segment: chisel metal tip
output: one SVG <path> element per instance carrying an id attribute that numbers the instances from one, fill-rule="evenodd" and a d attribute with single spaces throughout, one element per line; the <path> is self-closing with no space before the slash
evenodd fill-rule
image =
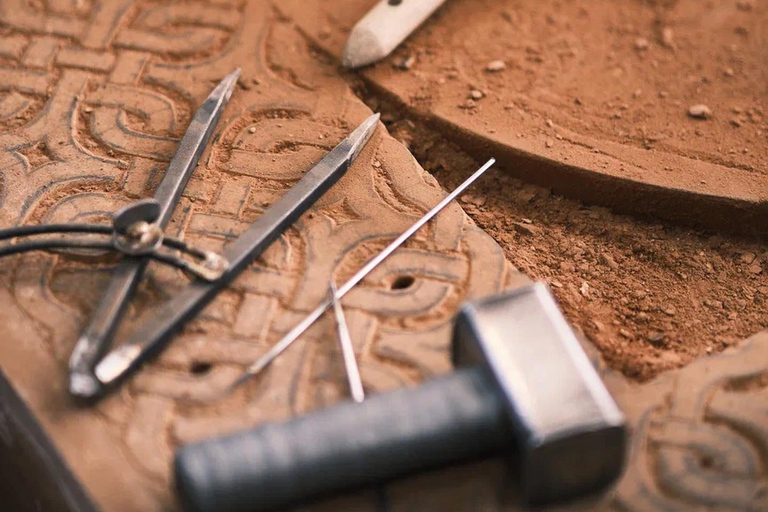
<path id="1" fill-rule="evenodd" d="M 223 98 L 223 101 L 228 101 L 233 93 L 238 80 L 241 75 L 241 69 L 237 68 L 232 72 L 221 80 L 221 81 L 210 94 L 209 98 Z"/>
<path id="2" fill-rule="evenodd" d="M 70 374 L 68 386 L 70 392 L 73 396 L 86 399 L 96 397 L 101 391 L 101 383 L 91 374 L 84 372 Z"/>
<path id="3" fill-rule="evenodd" d="M 351 148 L 349 152 L 349 157 L 351 162 L 355 160 L 372 136 L 378 124 L 381 114 L 377 113 L 370 116 L 345 138 L 351 143 Z"/>

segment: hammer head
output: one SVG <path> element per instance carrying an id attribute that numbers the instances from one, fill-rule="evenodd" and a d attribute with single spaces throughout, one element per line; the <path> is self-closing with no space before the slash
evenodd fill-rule
<path id="1" fill-rule="evenodd" d="M 519 452 L 512 455 L 519 460 L 522 492 L 530 502 L 541 503 L 598 490 L 620 475 L 625 453 L 626 431 L 624 418 L 544 284 L 537 283 L 507 293 L 464 305 L 457 318 L 453 338 L 453 358 L 456 365 L 479 365 L 486 367 L 504 401 L 518 444 Z"/>

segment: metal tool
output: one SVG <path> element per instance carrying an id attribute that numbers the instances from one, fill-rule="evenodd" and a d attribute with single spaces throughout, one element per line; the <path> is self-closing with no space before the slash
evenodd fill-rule
<path id="1" fill-rule="evenodd" d="M 138 201 L 117 213 L 114 218 L 115 242 L 125 254 L 135 256 L 121 260 L 114 272 L 106 291 L 71 354 L 69 365 L 69 389 L 74 396 L 89 397 L 97 393 L 100 387 L 93 374 L 94 365 L 108 347 L 135 291 L 149 260 L 145 256 L 159 247 L 163 239 L 163 230 L 167 225 L 196 166 L 216 127 L 220 117 L 233 92 L 241 72 L 238 68 L 224 78 L 211 93 L 195 114 L 152 199 Z M 225 262 L 211 259 L 207 265 L 221 267 Z"/>
<path id="2" fill-rule="evenodd" d="M 495 163 L 495 159 L 492 158 L 415 223 L 380 252 L 370 260 L 336 291 L 336 296 L 339 300 L 354 287 L 410 237 L 414 234 L 445 207 L 460 195 Z M 231 385 L 230 389 L 236 388 L 266 368 L 285 350 L 301 336 L 332 305 L 332 301 L 328 299 L 322 303 L 281 339 L 263 356 L 246 369 L 240 377 Z"/>
<path id="3" fill-rule="evenodd" d="M 624 418 L 544 285 L 540 283 L 464 305 L 456 319 L 452 344 L 453 362 L 460 368 L 450 374 L 428 382 L 415 389 L 379 394 L 359 404 L 349 402 L 281 423 L 268 424 L 249 431 L 182 447 L 176 454 L 174 465 L 176 484 L 183 508 L 188 512 L 258 512 L 287 507 L 330 492 L 382 483 L 399 476 L 466 460 L 500 454 L 510 457 L 522 498 L 532 505 L 567 499 L 604 488 L 619 476 L 624 460 L 627 436 Z"/>
<path id="4" fill-rule="evenodd" d="M 342 60 L 343 65 L 348 68 L 358 68 L 379 61 L 388 55 L 436 10 L 443 4 L 446 0 L 381 0 L 358 22 L 352 30 L 344 50 Z"/>
<path id="5" fill-rule="evenodd" d="M 227 264 L 224 259 L 213 253 L 197 249 L 176 238 L 164 236 L 158 241 L 154 239 L 140 250 L 142 233 L 136 232 L 137 238 L 129 238 L 134 235 L 121 234 L 115 225 L 85 224 L 73 223 L 18 226 L 0 230 L 0 241 L 12 241 L 0 247 L 0 257 L 14 255 L 32 251 L 49 251 L 75 249 L 94 249 L 102 251 L 116 251 L 128 256 L 136 256 L 139 251 L 143 257 L 184 270 L 201 279 L 214 280 L 221 276 Z M 88 238 L 59 237 L 18 241 L 42 235 L 63 234 L 69 235 L 73 233 L 86 234 Z M 106 240 L 96 238 L 92 235 L 106 235 L 110 237 Z M 190 262 L 184 256 L 194 258 Z M 168 251 L 177 251 L 179 255 Z"/>
<path id="6" fill-rule="evenodd" d="M 159 309 L 156 315 L 144 323 L 141 328 L 122 345 L 103 358 L 95 367 L 95 375 L 101 385 L 106 386 L 116 383 L 161 349 L 180 328 L 204 308 L 220 292 L 244 270 L 318 199 L 344 175 L 373 134 L 378 123 L 379 115 L 375 114 L 367 119 L 309 171 L 223 252 L 228 265 L 220 278 L 212 282 L 198 280 L 189 284 L 175 297 Z"/>
<path id="7" fill-rule="evenodd" d="M 354 401 L 359 403 L 363 401 L 365 397 L 364 391 L 355 353 L 345 316 L 339 299 L 337 295 L 337 289 L 332 280 L 329 286 L 329 294 L 333 305 L 337 328 L 337 333 L 342 352 L 350 393 Z"/>

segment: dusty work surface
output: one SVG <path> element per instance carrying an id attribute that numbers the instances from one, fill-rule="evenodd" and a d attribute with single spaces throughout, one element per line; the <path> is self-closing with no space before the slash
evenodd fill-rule
<path id="1" fill-rule="evenodd" d="M 768 119 L 762 109 L 768 102 L 765 26 L 768 22 L 767 6 L 750 2 L 584 2 L 450 1 L 392 56 L 358 74 L 365 80 L 358 86 L 369 105 L 383 111 L 391 130 L 445 186 L 457 184 L 461 167 L 475 165 L 464 152 L 480 160 L 490 151 L 504 163 L 504 173 L 483 182 L 464 202 L 468 213 L 503 246 L 510 261 L 531 276 L 551 282 L 571 319 L 591 336 L 612 367 L 642 381 L 705 354 L 719 351 L 768 325 L 768 245 L 758 240 L 731 238 L 725 234 L 768 231 Z M 302 2 L 288 0 L 275 5 L 319 47 L 338 59 L 349 29 L 374 1 Z M 661 215 L 662 220 L 639 221 L 561 198 L 562 194 L 636 213 Z M 705 119 L 690 117 L 689 106 L 705 104 L 713 115 Z M 710 228 L 703 232 L 679 228 L 681 222 Z M 755 200 L 736 207 L 735 194 Z M 550 189 L 536 188 L 532 183 L 552 185 Z"/>
<path id="2" fill-rule="evenodd" d="M 446 132 L 476 154 L 492 149 L 513 174 L 574 196 L 635 213 L 646 213 L 696 224 L 736 230 L 768 232 L 764 219 L 768 213 L 768 85 L 766 30 L 768 26 L 768 6 L 763 2 L 724 0 L 703 3 L 697 0 L 652 2 L 611 0 L 583 1 L 450 0 L 394 55 L 362 73 L 369 84 L 380 94 L 393 97 L 406 108 Z M 275 3 L 284 14 L 297 22 L 315 43 L 333 55 L 340 55 L 349 30 L 375 0 L 325 1 L 287 0 Z"/>
<path id="3" fill-rule="evenodd" d="M 759 243 L 626 218 L 570 201 L 496 171 L 462 202 L 474 222 L 456 205 L 344 300 L 367 386 L 371 393 L 408 385 L 450 370 L 447 348 L 451 318 L 461 301 L 512 286 L 527 279 L 512 266 L 551 283 L 572 322 L 594 340 L 611 368 L 645 379 L 668 368 L 691 363 L 640 385 L 603 367 L 609 385 L 633 423 L 633 448 L 626 474 L 610 494 L 567 510 L 762 510 L 766 508 L 768 336 L 764 332 L 745 342 L 739 340 L 765 327 L 767 248 Z M 334 2 L 279 2 L 279 11 L 266 1 L 169 3 L 124 1 L 34 3 L 6 0 L 0 3 L 0 169 L 2 176 L 1 224 L 101 220 L 132 199 L 150 195 L 195 107 L 217 82 L 235 67 L 243 67 L 243 78 L 221 121 L 218 137 L 197 170 L 169 231 L 208 248 L 220 248 L 370 112 L 341 76 L 334 58 L 311 48 L 320 41 L 336 44 L 370 2 L 348 2 L 330 19 Z M 229 381 L 326 295 L 329 277 L 341 279 L 442 196 L 438 183 L 450 188 L 476 164 L 452 144 L 463 139 L 390 114 L 387 120 L 394 137 L 381 127 L 348 175 L 160 357 L 119 391 L 93 407 L 75 407 L 65 392 L 65 368 L 71 347 L 107 281 L 111 264 L 101 256 L 36 255 L 0 262 L 3 338 L 0 344 L 0 364 L 104 512 L 174 510 L 170 478 L 171 451 L 182 443 L 328 405 L 344 395 L 342 368 L 329 320 L 320 324 L 263 377 L 216 405 L 196 404 L 195 399 Z M 313 506 L 306 510 L 404 511 L 409 510 L 518 510 L 500 461 L 491 461 L 468 467 L 445 470 Z M 716 116 L 707 122 L 680 118 L 673 123 L 696 123 L 680 149 L 667 140 L 645 156 L 673 154 L 678 174 L 698 172 L 694 152 L 707 164 L 762 180 L 766 174 L 749 153 L 727 153 L 739 161 L 710 162 L 695 131 L 718 127 L 720 106 L 707 99 Z M 133 324 L 183 283 L 183 276 L 155 267 L 133 310 Z M 490 88 L 474 107 L 456 112 L 480 124 L 461 129 L 484 139 L 483 125 L 494 122 Z M 421 62 L 437 61 L 441 48 L 427 44 L 409 72 L 393 71 L 389 60 L 368 74 L 409 81 Z M 450 21 L 451 9 L 495 12 L 495 2 L 449 2 L 423 36 Z M 739 145 L 763 126 L 757 104 L 744 100 Z M 634 145 L 605 133 L 621 115 L 578 135 L 632 149 Z M 519 132 L 530 138 L 551 128 L 552 149 L 562 142 L 554 128 L 567 122 L 552 114 L 552 125 Z M 753 196 L 725 200 L 752 213 L 758 186 L 747 189 Z M 488 80 L 482 68 L 496 57 L 480 53 L 469 72 Z M 399 93 L 377 99 L 369 88 L 364 95 L 367 104 L 395 101 Z M 317 14 L 317 38 L 304 38 L 312 30 L 304 14 Z M 438 180 L 426 173 L 396 138 L 407 144 Z M 650 57 L 638 58 L 633 34 L 628 52 L 644 65 Z M 759 16 L 758 5 L 733 15 Z M 644 52 L 664 50 L 654 41 Z M 466 83 L 457 101 L 466 105 Z M 506 111 L 513 119 L 526 109 Z"/>

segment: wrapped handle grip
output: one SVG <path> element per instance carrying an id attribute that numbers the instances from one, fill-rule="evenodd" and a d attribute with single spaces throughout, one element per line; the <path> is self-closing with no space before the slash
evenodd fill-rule
<path id="1" fill-rule="evenodd" d="M 270 424 L 248 431 L 183 447 L 175 457 L 175 477 L 183 508 L 189 512 L 254 512 L 286 507 L 326 493 L 377 483 L 410 473 L 468 459 L 486 456 L 512 446 L 514 441 L 500 396 L 482 367 L 462 369 L 424 384 L 417 388 L 376 395 L 361 403 L 350 402 L 317 411 L 282 423 Z"/>

